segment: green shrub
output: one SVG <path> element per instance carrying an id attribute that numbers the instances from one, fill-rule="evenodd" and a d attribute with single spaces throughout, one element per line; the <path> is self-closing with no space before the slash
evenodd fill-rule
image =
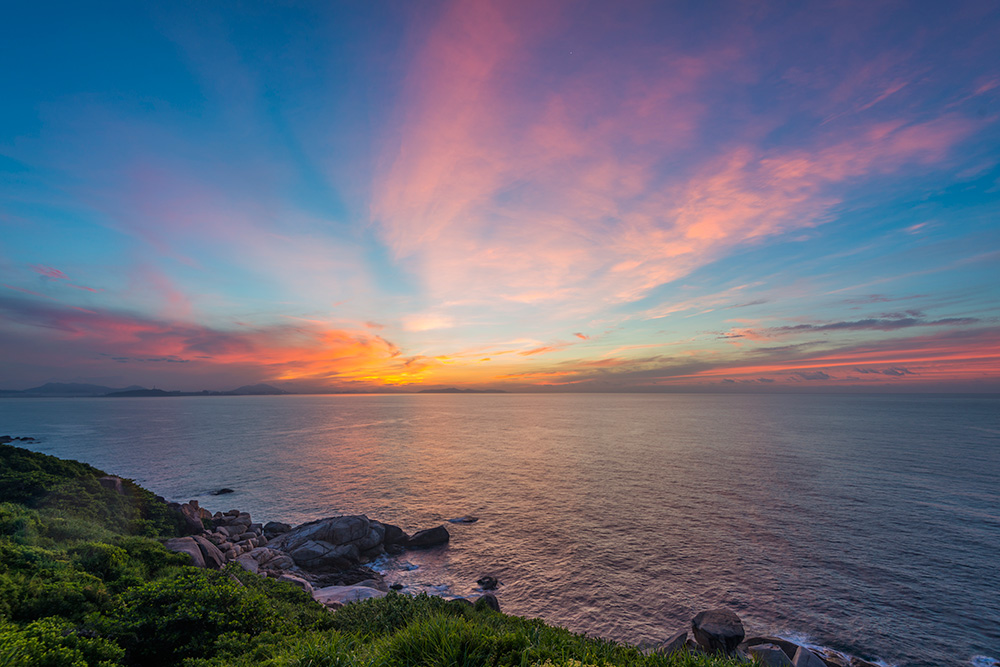
<path id="1" fill-rule="evenodd" d="M 142 665 L 173 665 L 188 657 L 212 657 L 217 650 L 216 641 L 223 634 L 234 633 L 248 638 L 265 631 L 295 632 L 296 628 L 279 615 L 264 595 L 234 581 L 226 572 L 197 571 L 168 579 L 147 583 L 123 592 L 107 615 L 90 619 L 94 626 L 128 650 L 131 662 Z"/>
<path id="2" fill-rule="evenodd" d="M 115 644 L 104 639 L 77 632 L 72 625 L 62 620 L 49 618 L 33 622 L 24 627 L 9 625 L 0 625 L 0 667 L 111 667 L 119 664 L 125 652 Z"/>

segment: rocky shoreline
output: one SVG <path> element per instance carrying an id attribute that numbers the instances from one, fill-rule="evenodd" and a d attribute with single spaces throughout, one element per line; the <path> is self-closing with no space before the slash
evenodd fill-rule
<path id="1" fill-rule="evenodd" d="M 451 538 L 445 526 L 438 526 L 409 535 L 399 527 L 360 515 L 331 517 L 317 520 L 294 527 L 280 522 L 255 523 L 250 514 L 236 509 L 212 513 L 193 500 L 186 503 L 169 503 L 183 518 L 188 535 L 167 540 L 164 546 L 173 551 L 188 554 L 196 567 L 219 569 L 231 561 L 250 572 L 294 584 L 304 589 L 318 601 L 333 609 L 347 603 L 386 595 L 391 588 L 382 574 L 367 565 L 381 556 L 402 554 L 408 549 L 430 548 L 446 544 Z M 485 593 L 486 604 L 499 608 L 495 596 Z M 106 478 L 101 482 L 113 487 L 115 478 Z"/>
<path id="2" fill-rule="evenodd" d="M 400 584 L 389 584 L 382 574 L 367 565 L 379 557 L 400 555 L 407 550 L 437 547 L 448 543 L 451 535 L 443 525 L 419 531 L 410 536 L 398 526 L 356 515 L 323 518 L 293 527 L 279 522 L 255 523 L 250 514 L 236 509 L 212 513 L 192 500 L 187 503 L 169 504 L 183 517 L 189 536 L 170 539 L 165 544 L 170 550 L 188 554 L 195 566 L 218 569 L 232 561 L 250 572 L 299 586 L 319 602 L 334 610 L 349 603 L 386 595 Z M 692 619 L 690 627 L 679 631 L 665 641 L 646 648 L 649 653 L 669 654 L 680 651 L 731 655 L 751 663 L 775 667 L 880 667 L 874 663 L 830 649 L 804 646 L 780 637 L 766 636 L 746 636 L 741 619 L 732 610 L 716 609 L 701 612 Z M 499 612 L 499 601 L 488 591 L 479 598 Z M 497 587 L 495 578 L 485 577 L 478 582 L 484 591 Z M 474 600 L 455 598 L 454 603 L 473 604 Z M 463 517 L 459 522 L 468 523 L 476 520 Z M 108 485 L 114 485 L 115 478 L 106 478 Z"/>

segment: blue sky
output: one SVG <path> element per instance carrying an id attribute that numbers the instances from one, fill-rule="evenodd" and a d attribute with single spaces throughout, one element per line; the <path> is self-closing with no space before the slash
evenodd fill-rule
<path id="1" fill-rule="evenodd" d="M 277 5 L 178 3 L 19 6 L 1 29 L 0 125 L 0 387 L 22 388 L 53 380 L 218 389 L 264 381 L 298 391 L 471 386 L 516 390 L 997 391 L 999 386 L 1000 185 L 1000 10 L 985 2 L 792 4 L 431 2 L 417 4 L 300 2 Z"/>

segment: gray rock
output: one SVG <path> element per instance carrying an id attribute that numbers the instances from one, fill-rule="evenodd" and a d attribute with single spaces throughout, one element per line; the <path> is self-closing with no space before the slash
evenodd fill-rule
<path id="1" fill-rule="evenodd" d="M 202 553 L 206 567 L 213 569 L 221 569 L 225 562 L 224 554 L 211 541 L 200 535 L 191 537 L 198 545 Z"/>
<path id="2" fill-rule="evenodd" d="M 424 548 L 441 545 L 448 543 L 450 539 L 450 535 L 443 525 L 431 529 L 419 531 L 409 538 L 406 543 L 406 548 Z"/>
<path id="3" fill-rule="evenodd" d="M 263 525 L 263 533 L 270 535 L 277 535 L 289 532 L 291 530 L 291 526 L 285 523 L 270 521 Z"/>
<path id="4" fill-rule="evenodd" d="M 188 534 L 201 534 L 205 529 L 201 519 L 200 514 L 196 505 L 193 506 L 189 503 L 184 504 L 170 503 L 168 506 L 180 513 L 184 523 L 183 530 Z"/>
<path id="5" fill-rule="evenodd" d="M 277 581 L 282 582 L 289 583 L 301 588 L 312 596 L 314 591 L 312 586 L 309 582 L 302 578 L 286 573 L 277 577 Z"/>
<path id="6" fill-rule="evenodd" d="M 206 564 L 201 550 L 197 542 L 191 537 L 180 537 L 168 540 L 163 544 L 168 550 L 179 553 L 185 553 L 191 556 L 192 564 L 197 567 L 205 568 Z"/>
<path id="7" fill-rule="evenodd" d="M 655 646 L 652 650 L 653 653 L 663 655 L 669 655 L 682 650 L 686 650 L 686 644 L 688 637 L 688 633 L 686 630 L 675 634 L 667 640 Z"/>
<path id="8" fill-rule="evenodd" d="M 857 657 L 851 657 L 850 662 L 850 667 L 880 667 L 874 663 L 872 663 Z M 996 660 L 994 663 L 1000 665 Z"/>
<path id="9" fill-rule="evenodd" d="M 324 519 L 304 524 L 273 538 L 268 544 L 272 548 L 284 551 L 290 555 L 300 567 L 309 570 L 326 571 L 347 569 L 360 563 L 363 555 L 370 557 L 380 554 L 386 527 L 363 516 L 342 516 Z"/>
<path id="10" fill-rule="evenodd" d="M 692 628 L 695 639 L 707 652 L 730 654 L 734 652 L 739 644 L 743 641 L 745 634 L 741 620 L 735 613 L 724 609 L 702 611 L 692 619 Z"/>
<path id="11" fill-rule="evenodd" d="M 384 536 L 383 541 L 386 546 L 393 546 L 397 545 L 404 546 L 409 538 L 408 534 L 397 526 L 389 524 L 382 524 L 384 528 Z"/>
<path id="12" fill-rule="evenodd" d="M 814 652 L 804 647 L 799 647 L 792 661 L 793 667 L 827 667 L 823 660 L 818 657 Z"/>
<path id="13" fill-rule="evenodd" d="M 256 574 L 258 574 L 260 570 L 260 565 L 248 552 L 240 555 L 235 558 L 236 563 L 249 572 Z"/>
<path id="14" fill-rule="evenodd" d="M 336 608 L 352 602 L 360 601 L 373 598 L 384 597 L 387 593 L 370 587 L 354 585 L 356 586 L 331 586 L 314 590 L 313 593 L 313 598 L 322 604 Z"/>
<path id="15" fill-rule="evenodd" d="M 793 642 L 776 637 L 770 636 L 757 636 L 744 641 L 742 645 L 745 649 L 756 645 L 765 644 L 770 644 L 780 648 L 791 661 L 800 647 Z"/>
<path id="16" fill-rule="evenodd" d="M 752 646 L 747 649 L 748 654 L 753 657 L 755 661 L 767 667 L 793 667 L 793 663 L 785 653 L 778 645 L 763 643 Z"/>

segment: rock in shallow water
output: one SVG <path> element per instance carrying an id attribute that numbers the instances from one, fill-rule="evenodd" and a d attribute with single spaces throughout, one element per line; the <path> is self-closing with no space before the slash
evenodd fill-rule
<path id="1" fill-rule="evenodd" d="M 495 590 L 499 586 L 499 582 L 495 577 L 489 576 L 485 576 L 479 579 L 475 582 L 484 590 Z"/>
<path id="2" fill-rule="evenodd" d="M 732 653 L 743 640 L 745 636 L 744 628 L 739 617 L 731 611 L 723 609 L 702 611 L 692 619 L 692 628 L 694 636 L 697 642 L 710 653 Z"/>
<path id="3" fill-rule="evenodd" d="M 448 543 L 450 539 L 450 535 L 446 528 L 442 525 L 431 529 L 419 531 L 409 538 L 406 543 L 406 548 L 423 548 L 441 545 Z"/>

